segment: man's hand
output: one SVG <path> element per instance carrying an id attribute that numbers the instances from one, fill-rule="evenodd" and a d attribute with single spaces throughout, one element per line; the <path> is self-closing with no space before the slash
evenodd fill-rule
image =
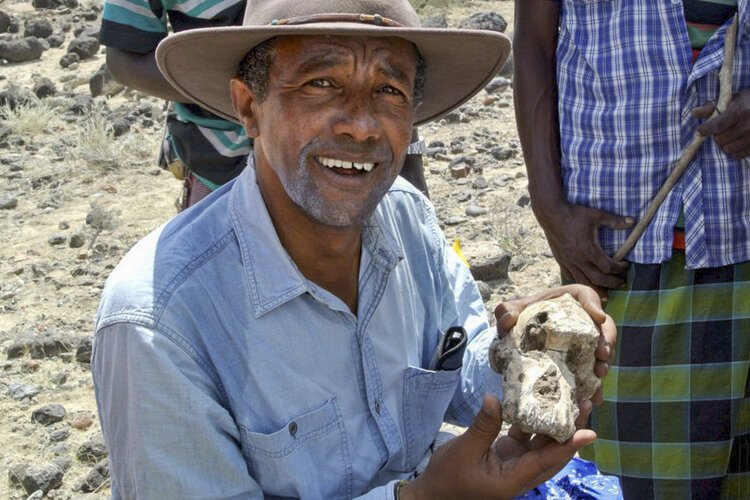
<path id="1" fill-rule="evenodd" d="M 704 136 L 711 135 L 724 152 L 736 160 L 740 160 L 750 156 L 750 89 L 746 89 L 735 94 L 726 109 L 719 115 L 698 127 L 697 131 Z M 709 118 L 715 109 L 715 103 L 708 103 L 693 110 L 692 115 L 697 118 Z"/>
<path id="2" fill-rule="evenodd" d="M 504 337 L 516 323 L 519 315 L 523 309 L 532 303 L 562 295 L 567 292 L 578 301 L 589 315 L 600 330 L 599 342 L 595 352 L 596 360 L 593 372 L 602 379 L 608 373 L 609 363 L 613 358 L 617 332 L 613 319 L 603 311 L 600 298 L 595 291 L 588 287 L 579 285 L 570 285 L 548 290 L 537 295 L 499 304 L 494 311 L 497 322 L 498 336 Z M 600 404 L 603 398 L 600 387 L 591 399 L 594 404 Z"/>
<path id="3" fill-rule="evenodd" d="M 599 243 L 598 233 L 600 227 L 608 227 L 614 229 L 624 229 L 632 227 L 635 222 L 632 218 L 612 214 L 593 208 L 568 204 L 545 210 L 534 210 L 543 228 L 553 254 L 566 277 L 578 283 L 594 287 L 601 297 L 606 297 L 606 290 L 619 288 L 625 285 L 628 263 L 615 261 L 603 251 Z"/>
<path id="4" fill-rule="evenodd" d="M 591 408 L 590 402 L 583 405 L 576 425 L 578 429 L 569 440 L 561 444 L 546 436 L 538 435 L 531 437 L 513 426 L 507 435 L 498 438 L 502 423 L 500 402 L 495 396 L 484 397 L 482 409 L 466 432 L 445 444 L 434 453 L 427 467 L 423 473 L 400 490 L 400 499 L 405 500 L 470 498 L 475 499 L 509 499 L 525 492 L 551 478 L 570 461 L 578 449 L 593 442 L 597 436 L 593 431 L 582 429 L 586 422 Z"/>

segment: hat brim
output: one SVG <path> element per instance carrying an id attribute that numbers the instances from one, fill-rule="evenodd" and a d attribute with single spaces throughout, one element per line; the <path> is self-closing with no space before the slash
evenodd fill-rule
<path id="1" fill-rule="evenodd" d="M 426 62 L 425 82 L 422 105 L 416 110 L 415 125 L 419 125 L 436 119 L 461 105 L 485 87 L 502 67 L 510 53 L 510 40 L 501 33 L 483 30 L 377 27 L 355 23 L 335 22 L 285 26 L 242 26 L 188 30 L 169 36 L 160 43 L 156 52 L 158 66 L 168 81 L 187 98 L 219 116 L 237 122 L 233 109 L 229 89 L 229 80 L 237 74 L 239 63 L 249 49 L 272 37 L 286 35 L 317 35 L 395 37 L 406 39 L 417 46 Z"/>

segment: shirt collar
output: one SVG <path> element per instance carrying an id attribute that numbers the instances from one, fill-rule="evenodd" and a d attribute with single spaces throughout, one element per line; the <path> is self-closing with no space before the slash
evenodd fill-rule
<path id="1" fill-rule="evenodd" d="M 237 179 L 230 194 L 229 209 L 230 221 L 236 235 L 242 258 L 245 275 L 252 299 L 255 318 L 259 317 L 290 300 L 317 287 L 304 277 L 279 240 L 256 180 L 253 157 L 251 153 L 246 167 Z M 363 226 L 363 251 L 367 252 L 371 263 L 385 271 L 390 271 L 403 258 L 404 252 L 395 233 L 396 228 L 385 223 L 382 215 L 383 205 L 382 201 L 375 212 Z"/>

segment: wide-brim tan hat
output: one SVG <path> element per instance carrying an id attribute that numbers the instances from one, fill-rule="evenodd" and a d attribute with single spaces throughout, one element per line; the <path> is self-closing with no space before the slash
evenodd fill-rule
<path id="1" fill-rule="evenodd" d="M 156 52 L 158 66 L 168 81 L 185 96 L 213 113 L 236 122 L 229 90 L 229 80 L 237 75 L 240 62 L 249 49 L 275 36 L 290 35 L 314 35 L 398 37 L 412 42 L 422 54 L 426 64 L 423 102 L 416 112 L 415 125 L 431 121 L 458 107 L 482 89 L 502 67 L 510 52 L 510 40 L 501 33 L 483 30 L 421 28 L 418 16 L 407 0 L 248 0 L 242 26 L 188 30 L 169 36 L 160 43 Z"/>

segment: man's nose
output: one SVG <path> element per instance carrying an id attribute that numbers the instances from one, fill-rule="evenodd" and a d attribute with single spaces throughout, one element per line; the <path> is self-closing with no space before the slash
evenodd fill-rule
<path id="1" fill-rule="evenodd" d="M 333 125 L 333 132 L 337 135 L 347 135 L 357 142 L 365 142 L 377 138 L 381 133 L 382 128 L 379 123 L 374 112 L 374 106 L 365 98 L 357 97 L 349 98 L 346 104 L 336 116 Z"/>

